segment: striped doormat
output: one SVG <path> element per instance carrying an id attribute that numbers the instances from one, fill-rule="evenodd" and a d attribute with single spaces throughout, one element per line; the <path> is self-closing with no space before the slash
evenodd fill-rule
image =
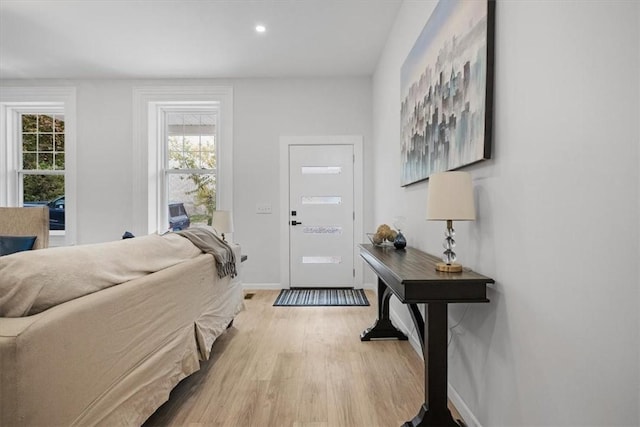
<path id="1" fill-rule="evenodd" d="M 282 289 L 272 306 L 370 306 L 363 289 Z"/>

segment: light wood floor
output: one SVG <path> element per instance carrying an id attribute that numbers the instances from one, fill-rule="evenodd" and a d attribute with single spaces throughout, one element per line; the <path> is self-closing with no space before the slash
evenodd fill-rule
<path id="1" fill-rule="evenodd" d="M 382 341 L 360 342 L 359 333 L 372 324 L 376 317 L 376 301 L 374 292 L 366 291 L 371 307 L 272 307 L 278 291 L 256 291 L 253 298 L 245 300 L 246 309 L 237 316 L 232 327 L 214 343 L 211 360 L 203 363 L 200 371 L 183 380 L 173 391 L 169 400 L 148 419 L 144 426 L 178 425 L 187 426 L 332 427 L 336 426 L 373 427 L 398 426 L 414 417 L 423 402 L 424 390 L 424 364 L 407 341 Z"/>

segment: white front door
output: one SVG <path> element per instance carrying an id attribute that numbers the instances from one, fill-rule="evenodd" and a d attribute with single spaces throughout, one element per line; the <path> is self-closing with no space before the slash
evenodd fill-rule
<path id="1" fill-rule="evenodd" d="M 290 287 L 353 287 L 354 283 L 354 145 L 289 145 L 289 189 Z"/>

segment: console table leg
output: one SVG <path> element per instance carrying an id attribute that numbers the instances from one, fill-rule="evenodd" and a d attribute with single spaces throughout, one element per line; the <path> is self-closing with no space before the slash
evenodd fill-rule
<path id="1" fill-rule="evenodd" d="M 372 339 L 376 339 L 393 338 L 401 340 L 407 340 L 408 338 L 405 334 L 394 326 L 391 321 L 389 315 L 389 301 L 392 295 L 392 293 L 383 281 L 378 277 L 378 293 L 377 297 L 378 303 L 378 317 L 376 321 L 373 325 L 362 332 L 360 337 L 361 341 L 369 341 Z"/>
<path id="2" fill-rule="evenodd" d="M 425 365 L 425 401 L 416 417 L 404 424 L 404 427 L 433 426 L 459 427 L 463 425 L 454 420 L 447 406 L 447 369 L 448 365 L 447 354 L 447 335 L 448 331 L 447 318 L 447 303 L 428 303 L 426 307 L 427 315 L 427 321 L 425 325 L 425 345 L 423 350 Z"/>

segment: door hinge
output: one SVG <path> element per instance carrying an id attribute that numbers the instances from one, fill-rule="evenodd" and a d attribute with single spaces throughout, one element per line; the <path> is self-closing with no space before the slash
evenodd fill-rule
<path id="1" fill-rule="evenodd" d="M 355 267 L 353 270 L 353 276 L 355 279 L 356 274 Z"/>
<path id="2" fill-rule="evenodd" d="M 353 213 L 353 221 L 355 221 L 355 210 Z"/>

